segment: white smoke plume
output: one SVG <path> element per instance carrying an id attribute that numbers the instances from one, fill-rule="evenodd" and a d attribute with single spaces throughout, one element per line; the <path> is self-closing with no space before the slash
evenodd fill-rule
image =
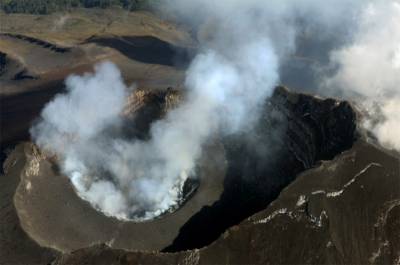
<path id="1" fill-rule="evenodd" d="M 371 2 L 362 9 L 360 18 L 357 22 L 357 28 L 352 37 L 352 41 L 347 45 L 331 52 L 331 61 L 338 69 L 336 74 L 325 80 L 324 89 L 340 89 L 345 97 L 354 101 L 369 112 L 365 120 L 364 126 L 375 134 L 380 143 L 388 148 L 400 150 L 400 26 L 400 1 L 392 0 Z"/>
<path id="2" fill-rule="evenodd" d="M 256 120 L 260 109 L 266 98 L 270 96 L 278 80 L 278 58 L 270 39 L 264 36 L 256 34 L 248 37 L 246 41 L 228 49 L 216 48 L 206 48 L 195 58 L 187 71 L 186 86 L 188 91 L 186 101 L 174 110 L 170 111 L 164 119 L 156 122 L 151 126 L 149 141 L 121 139 L 115 136 L 112 132 L 119 129 L 122 121 L 120 115 L 128 90 L 123 83 L 119 72 L 114 65 L 107 63 L 97 66 L 94 74 L 68 77 L 66 84 L 68 93 L 58 96 L 43 109 L 41 121 L 31 129 L 31 133 L 37 144 L 43 148 L 55 152 L 62 161 L 62 170 L 69 177 L 80 195 L 107 214 L 123 219 L 134 218 L 144 220 L 157 216 L 176 204 L 183 184 L 187 177 L 192 174 L 198 159 L 202 153 L 202 147 L 206 140 L 216 134 L 232 134 L 244 129 L 251 129 L 252 122 Z"/>
<path id="3" fill-rule="evenodd" d="M 320 38 L 330 38 L 345 25 L 350 33 L 356 31 L 347 42 L 353 44 L 337 50 L 331 57 L 340 67 L 335 76 L 324 82 L 332 87 L 351 89 L 367 97 L 376 97 L 396 91 L 395 80 L 396 50 L 372 51 L 379 42 L 372 36 L 380 31 L 379 26 L 368 20 L 368 11 L 375 6 L 366 1 L 339 0 L 322 1 L 312 0 L 296 1 L 226 0 L 222 1 L 198 0 L 172 0 L 164 2 L 163 9 L 174 14 L 176 18 L 192 25 L 198 30 L 199 50 L 187 71 L 185 86 L 188 92 L 185 102 L 167 114 L 165 118 L 152 124 L 149 141 L 127 140 L 116 136 L 113 132 L 121 129 L 122 120 L 120 116 L 129 89 L 123 84 L 119 71 L 114 65 L 107 63 L 97 66 L 95 73 L 82 76 L 73 76 L 67 79 L 67 93 L 58 96 L 46 106 L 41 115 L 41 121 L 32 128 L 31 135 L 38 145 L 56 153 L 62 161 L 62 170 L 71 180 L 79 194 L 105 213 L 125 220 L 137 216 L 136 220 L 152 218 L 164 212 L 177 203 L 183 183 L 193 173 L 197 161 L 202 154 L 202 147 L 211 136 L 237 133 L 243 130 L 251 131 L 251 127 L 260 115 L 260 109 L 279 81 L 279 69 L 281 62 L 295 53 L 297 37 L 306 30 L 317 32 Z M 398 126 L 396 121 L 389 119 L 372 129 L 389 144 L 392 137 L 384 127 Z M 363 75 L 380 77 L 379 84 L 388 88 L 375 95 L 376 90 L 369 81 L 363 82 Z M 389 30 L 395 30 L 396 11 L 386 10 L 391 15 L 385 18 Z M 398 106 L 395 101 L 380 109 L 383 115 L 391 116 Z M 383 32 L 379 38 L 394 44 L 398 36 Z M 368 66 L 372 62 L 381 64 L 390 61 L 374 73 Z M 362 63 L 354 73 L 352 63 L 358 61 Z M 378 12 L 372 11 L 371 16 L 385 16 Z M 361 15 L 363 23 L 357 23 Z"/>
<path id="4" fill-rule="evenodd" d="M 277 80 L 276 69 L 270 67 L 277 67 L 276 57 L 270 53 L 268 42 L 261 45 L 253 44 L 238 51 L 243 59 L 233 62 L 220 58 L 218 54 L 210 51 L 198 57 L 193 63 L 188 72 L 187 85 L 190 89 L 187 101 L 169 113 L 165 119 L 154 123 L 151 129 L 151 137 L 149 141 L 134 140 L 130 141 L 116 138 L 106 131 L 121 124 L 120 114 L 125 103 L 127 89 L 122 82 L 119 71 L 113 64 L 107 63 L 97 66 L 95 74 L 82 76 L 73 76 L 67 79 L 67 94 L 59 95 L 45 107 L 42 113 L 42 119 L 30 132 L 38 145 L 59 155 L 63 162 L 62 167 L 65 174 L 70 177 L 79 194 L 107 214 L 124 219 L 130 218 L 130 214 L 145 211 L 141 219 L 147 219 L 160 214 L 174 205 L 179 198 L 179 193 L 187 175 L 192 173 L 199 157 L 204 143 L 210 136 L 220 130 L 227 133 L 232 133 L 248 125 L 247 111 L 254 111 L 270 93 Z M 253 70 L 251 74 L 247 72 L 239 72 L 240 66 Z M 246 58 L 254 58 L 254 52 L 258 54 L 250 64 Z"/>

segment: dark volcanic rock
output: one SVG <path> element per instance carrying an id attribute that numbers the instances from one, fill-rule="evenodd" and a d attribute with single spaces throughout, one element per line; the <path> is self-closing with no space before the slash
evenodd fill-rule
<path id="1" fill-rule="evenodd" d="M 383 150 L 368 143 L 364 140 L 358 140 L 351 149 L 339 155 L 332 161 L 324 161 L 317 167 L 303 173 L 281 193 L 277 200 L 264 210 L 225 232 L 216 242 L 205 248 L 172 254 L 129 252 L 109 249 L 103 246 L 96 246 L 61 256 L 55 264 L 76 264 L 84 261 L 90 264 L 235 264 L 397 264 L 400 256 L 399 250 L 400 234 L 399 221 L 400 201 L 399 178 L 400 174 L 399 159 L 388 154 Z"/>
<path id="2" fill-rule="evenodd" d="M 23 146 L 21 145 L 15 148 L 13 153 L 9 155 L 3 166 L 5 175 L 0 175 L 0 264 L 46 264 L 51 262 L 59 253 L 56 251 L 42 247 L 28 236 L 21 227 L 13 200 L 17 188 L 20 182 L 20 176 L 27 161 L 25 156 L 20 154 L 23 153 Z"/>
<path id="3" fill-rule="evenodd" d="M 173 251 L 187 249 L 193 250 L 171 253 L 127 251 L 123 244 L 114 245 L 108 242 L 62 254 L 41 247 L 35 243 L 35 233 L 30 233 L 33 240 L 26 236 L 24 231 L 40 233 L 57 227 L 57 222 L 51 222 L 52 227 L 36 226 L 28 211 L 40 201 L 18 192 L 12 201 L 11 196 L 7 197 L 1 211 L 2 217 L 10 214 L 2 209 L 13 209 L 15 218 L 8 220 L 7 226 L 2 220 L 2 229 L 0 250 L 9 249 L 7 256 L 0 251 L 0 264 L 15 261 L 25 263 L 32 257 L 32 262 L 45 263 L 53 259 L 53 264 L 264 264 L 356 264 L 381 263 L 392 264 L 400 261 L 399 237 L 400 193 L 399 185 L 400 159 L 369 143 L 362 136 L 357 139 L 356 116 L 349 103 L 329 99 L 323 100 L 308 95 L 292 93 L 280 87 L 266 106 L 266 114 L 252 132 L 223 140 L 227 163 L 223 193 L 217 202 L 202 209 L 187 220 L 172 244 L 166 250 Z M 20 146 L 11 155 L 5 164 L 5 174 L 1 180 L 14 183 L 13 187 L 1 185 L 1 194 L 14 194 L 19 181 L 19 190 L 26 192 L 31 181 L 33 192 L 44 176 L 33 173 L 39 160 Z M 147 117 L 145 106 L 149 106 L 149 113 L 160 115 L 160 110 L 179 101 L 172 93 L 152 95 L 154 105 L 148 105 L 144 96 L 142 102 L 136 98 L 128 108 L 127 113 L 134 112 L 141 116 L 140 108 Z M 14 254 L 10 251 L 17 244 L 11 244 L 6 238 L 16 237 L 27 245 L 19 244 L 21 251 Z M 62 206 L 65 210 L 74 211 L 74 201 L 65 200 L 69 207 Z M 56 176 L 43 182 L 52 189 Z M 135 241 L 149 239 L 130 236 L 127 240 Z M 78 216 L 83 221 L 91 215 L 88 208 L 84 217 Z M 19 211 L 20 220 L 16 219 L 15 202 Z M 34 217 L 55 219 L 45 214 Z M 63 198 L 47 194 L 45 198 Z M 78 223 L 74 233 L 80 233 Z M 26 255 L 19 261 L 19 253 Z M 99 231 L 106 232 L 100 224 Z M 19 233 L 13 234 L 12 226 Z M 147 122 L 142 122 L 145 130 Z M 45 205 L 40 206 L 47 211 Z"/>
<path id="4" fill-rule="evenodd" d="M 263 209 L 277 197 L 282 189 L 295 179 L 296 175 L 314 165 L 318 161 L 324 159 L 331 159 L 335 155 L 351 147 L 355 138 L 355 114 L 348 103 L 330 99 L 324 100 L 307 95 L 291 93 L 285 87 L 278 87 L 270 101 L 267 102 L 263 115 L 255 128 L 251 130 L 224 140 L 228 165 L 227 171 L 224 182 L 224 191 L 218 201 L 209 207 L 204 207 L 183 226 L 178 237 L 163 251 L 172 252 L 203 247 L 214 241 L 228 228 L 239 223 L 247 217 Z"/>
<path id="5" fill-rule="evenodd" d="M 99 37 L 93 36 L 86 41 L 89 43 L 95 43 L 104 46 L 114 48 L 129 58 L 144 63 L 166 65 L 180 67 L 182 68 L 188 64 L 193 56 L 193 51 L 187 48 L 175 46 L 158 38 L 151 36 L 122 36 L 118 38 L 104 37 Z"/>

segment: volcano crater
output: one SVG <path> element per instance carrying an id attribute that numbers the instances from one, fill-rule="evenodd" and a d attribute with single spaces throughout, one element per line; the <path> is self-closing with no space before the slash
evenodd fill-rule
<path id="1" fill-rule="evenodd" d="M 204 247 L 216 240 L 226 229 L 237 224 L 266 207 L 279 195 L 280 191 L 293 181 L 299 173 L 314 166 L 321 160 L 331 159 L 338 154 L 351 147 L 356 138 L 356 115 L 349 103 L 328 99 L 319 99 L 309 95 L 293 93 L 282 87 L 278 87 L 271 99 L 266 102 L 264 114 L 255 127 L 247 132 L 227 137 L 215 137 L 207 142 L 198 164 L 197 181 L 183 185 L 182 191 L 187 195 L 177 209 L 145 222 L 122 221 L 105 215 L 92 207 L 89 203 L 78 196 L 68 178 L 61 175 L 53 161 L 32 144 L 28 143 L 17 146 L 6 162 L 9 166 L 12 159 L 26 159 L 23 168 L 5 170 L 11 174 L 20 174 L 21 180 L 14 197 L 14 203 L 23 229 L 40 245 L 67 252 L 103 242 L 113 248 L 149 251 L 160 250 L 171 252 Z M 150 124 L 164 115 L 172 106 L 176 106 L 182 99 L 182 94 L 170 89 L 165 91 L 153 91 L 139 92 L 130 103 L 126 116 L 131 118 L 136 127 L 128 133 L 146 140 Z"/>

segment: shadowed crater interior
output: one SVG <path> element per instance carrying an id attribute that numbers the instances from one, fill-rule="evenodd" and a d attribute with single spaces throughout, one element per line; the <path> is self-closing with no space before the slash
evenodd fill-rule
<path id="1" fill-rule="evenodd" d="M 172 66 L 183 68 L 187 65 L 193 55 L 189 49 L 173 45 L 155 37 L 151 36 L 132 36 L 110 37 L 99 37 L 93 36 L 86 41 L 89 43 L 95 43 L 104 46 L 114 48 L 129 58 L 138 61 L 145 63 Z"/>
<path id="2" fill-rule="evenodd" d="M 121 248 L 131 250 L 161 250 L 165 252 L 172 252 L 203 247 L 213 242 L 227 229 L 268 206 L 288 184 L 292 182 L 299 173 L 316 165 L 319 160 L 331 159 L 338 154 L 351 147 L 356 138 L 355 131 L 355 123 L 356 115 L 349 104 L 331 99 L 321 99 L 303 94 L 293 93 L 282 87 L 278 87 L 271 98 L 265 102 L 263 114 L 254 127 L 235 135 L 224 137 L 216 136 L 207 143 L 197 166 L 196 175 L 197 179 L 189 179 L 182 187 L 182 199 L 177 207 L 158 217 L 144 222 L 128 222 L 105 216 L 76 195 L 68 178 L 61 176 L 51 160 L 42 157 L 35 147 L 25 147 L 28 165 L 35 167 L 21 176 L 21 182 L 16 193 L 15 204 L 22 226 L 29 236 L 39 242 L 44 246 L 53 247 L 63 251 L 71 251 L 98 243 L 110 243 L 113 248 Z M 161 91 L 136 91 L 128 100 L 128 105 L 124 113 L 126 121 L 122 137 L 145 139 L 149 137 L 150 124 L 163 117 L 167 111 L 177 106 L 185 95 L 175 90 L 169 89 Z"/>
<path id="3" fill-rule="evenodd" d="M 253 130 L 244 132 L 240 135 L 229 137 L 223 140 L 228 163 L 227 171 L 224 181 L 224 190 L 219 200 L 212 205 L 203 207 L 200 211 L 190 218 L 186 224 L 182 227 L 178 236 L 171 245 L 164 249 L 165 252 L 172 252 L 203 247 L 213 242 L 228 228 L 239 223 L 246 218 L 267 207 L 292 180 L 301 172 L 312 167 L 320 160 L 328 160 L 345 150 L 350 148 L 356 138 L 355 131 L 355 114 L 348 102 L 340 102 L 332 99 L 320 100 L 311 96 L 288 92 L 284 87 L 279 87 L 265 107 L 264 115 Z"/>

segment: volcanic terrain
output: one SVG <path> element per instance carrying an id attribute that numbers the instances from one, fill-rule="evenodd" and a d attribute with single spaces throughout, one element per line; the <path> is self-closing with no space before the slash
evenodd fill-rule
<path id="1" fill-rule="evenodd" d="M 123 133 L 132 139 L 148 139 L 152 124 L 162 119 L 185 102 L 187 95 L 184 85 L 185 71 L 197 48 L 195 38 L 187 29 L 165 21 L 148 12 L 128 12 L 113 8 L 109 9 L 76 10 L 65 15 L 57 13 L 44 16 L 9 14 L 1 13 L 0 51 L 1 159 L 3 166 L 0 178 L 0 264 L 288 264 L 396 264 L 400 262 L 400 154 L 384 148 L 360 126 L 363 114 L 350 102 L 332 98 L 323 98 L 302 92 L 296 92 L 284 85 L 316 85 L 304 75 L 293 76 L 299 63 L 305 69 L 313 62 L 293 57 L 272 96 L 263 102 L 260 116 L 251 132 L 245 130 L 233 135 L 215 135 L 207 141 L 196 167 L 196 180 L 184 189 L 194 188 L 178 208 L 150 220 L 139 222 L 119 219 L 105 214 L 78 195 L 70 179 L 62 173 L 59 157 L 42 149 L 30 139 L 29 130 L 36 122 L 44 105 L 57 94 L 65 91 L 64 80 L 69 75 L 91 72 L 96 63 L 107 60 L 118 66 L 126 83 L 136 85 L 128 97 L 122 116 L 126 122 Z M 54 23 L 62 18 L 64 23 Z"/>

